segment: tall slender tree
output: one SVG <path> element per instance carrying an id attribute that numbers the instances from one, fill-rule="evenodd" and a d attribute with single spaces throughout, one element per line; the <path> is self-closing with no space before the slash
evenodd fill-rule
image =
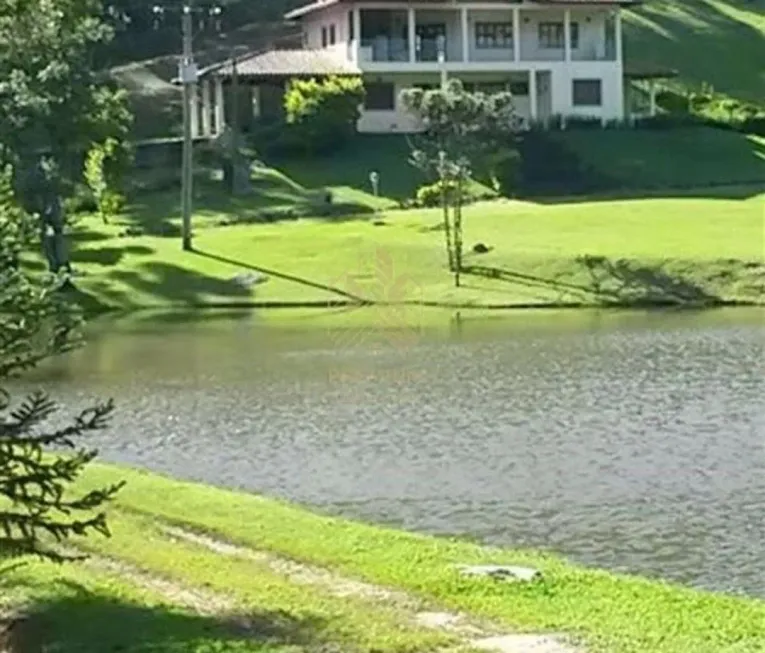
<path id="1" fill-rule="evenodd" d="M 441 185 L 447 253 L 449 268 L 454 274 L 455 285 L 459 286 L 463 255 L 463 207 L 466 189 L 476 167 L 493 168 L 514 156 L 516 150 L 514 137 L 521 127 L 521 121 L 515 111 L 512 95 L 508 92 L 491 93 L 471 92 L 465 89 L 461 80 L 450 79 L 445 88 L 424 91 L 418 88 L 407 89 L 402 92 L 402 102 L 419 120 L 423 127 L 423 131 L 412 139 L 412 163 L 430 175 L 435 175 Z"/>

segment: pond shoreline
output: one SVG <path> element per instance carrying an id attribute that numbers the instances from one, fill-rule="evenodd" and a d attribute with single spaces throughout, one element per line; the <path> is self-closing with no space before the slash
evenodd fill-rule
<path id="1" fill-rule="evenodd" d="M 100 307 L 92 311 L 85 311 L 88 317 L 122 317 L 150 313 L 182 313 L 197 312 L 201 314 L 228 311 L 266 310 L 271 311 L 310 310 L 318 311 L 332 309 L 404 308 L 409 307 L 474 312 L 512 313 L 518 311 L 554 311 L 591 310 L 614 311 L 651 310 L 704 311 L 725 308 L 765 308 L 765 298 L 760 302 L 749 300 L 730 300 L 718 299 L 702 302 L 648 301 L 631 301 L 606 303 L 588 302 L 542 302 L 482 304 L 428 301 L 379 302 L 371 300 L 362 302 L 347 300 L 325 301 L 228 301 L 181 305 L 176 304 L 140 306 L 129 309 L 114 307 Z"/>
<path id="2" fill-rule="evenodd" d="M 122 595 L 137 591 L 131 585 L 146 585 L 147 574 L 158 574 L 161 581 L 147 583 L 153 590 L 170 588 L 170 594 L 200 600 L 195 593 L 214 593 L 233 604 L 239 599 L 252 599 L 249 582 L 258 582 L 259 600 L 285 606 L 285 612 L 312 613 L 317 595 L 343 614 L 337 613 L 345 644 L 361 643 L 353 638 L 381 638 L 380 651 L 445 650 L 459 641 L 461 631 L 442 627 L 446 617 L 455 614 L 482 627 L 478 634 L 535 633 L 540 638 L 549 633 L 577 645 L 565 651 L 609 650 L 615 653 L 684 653 L 728 650 L 749 644 L 754 651 L 765 645 L 765 601 L 695 590 L 670 583 L 583 567 L 543 552 L 481 546 L 461 540 L 433 537 L 327 516 L 276 499 L 177 480 L 136 469 L 97 464 L 87 471 L 79 484 L 84 490 L 125 479 L 127 483 L 110 510 L 113 538 L 92 537 L 77 543 L 94 557 L 95 564 L 57 568 L 35 562 L 22 572 L 27 579 L 60 575 L 92 583 L 95 572 L 111 577 L 111 592 L 117 578 Z M 542 577 L 530 582 L 509 582 L 460 576 L 455 564 L 517 564 L 538 569 Z M 428 632 L 423 623 L 407 623 L 412 600 L 417 613 L 440 622 Z M 68 629 L 78 629 L 77 623 L 63 621 L 54 635 L 66 642 Z M 368 609 L 376 616 L 374 632 L 365 632 Z M 114 626 L 110 637 L 131 637 L 124 627 Z M 395 642 L 392 635 L 386 628 L 399 631 Z M 267 583 L 259 574 L 273 574 Z M 364 640 L 366 647 L 378 643 Z"/>

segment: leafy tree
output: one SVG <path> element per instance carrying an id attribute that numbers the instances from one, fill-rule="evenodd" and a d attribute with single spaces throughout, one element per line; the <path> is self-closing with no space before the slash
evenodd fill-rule
<path id="1" fill-rule="evenodd" d="M 130 116 L 125 103 L 125 94 L 101 82 L 96 72 L 95 52 L 111 37 L 111 31 L 100 18 L 102 10 L 98 0 L 6 0 L 0 3 L 0 160 L 0 169 L 10 163 L 17 173 L 16 188 L 23 196 L 25 209 L 40 216 L 39 228 L 48 234 L 42 239 L 52 272 L 66 266 L 63 213 L 61 195 L 82 172 L 82 155 L 95 143 L 105 143 L 110 139 L 123 144 L 130 127 Z"/>
<path id="2" fill-rule="evenodd" d="M 442 199 L 447 256 L 449 268 L 454 273 L 455 285 L 459 286 L 463 254 L 463 206 L 467 189 L 474 167 L 481 166 L 489 168 L 492 175 L 496 177 L 497 168 L 515 156 L 514 137 L 520 128 L 521 122 L 515 111 L 512 96 L 509 92 L 487 94 L 480 92 L 467 92 L 459 79 L 450 79 L 445 88 L 425 91 L 418 88 L 407 89 L 401 93 L 404 106 L 418 118 L 423 131 L 412 139 L 412 164 L 439 180 Z"/>
<path id="3" fill-rule="evenodd" d="M 108 534 L 104 512 L 96 512 L 120 489 L 121 484 L 82 493 L 73 492 L 72 483 L 95 456 L 95 451 L 76 448 L 76 436 L 106 427 L 113 408 L 111 402 L 103 403 L 83 412 L 68 426 L 56 429 L 45 424 L 56 410 L 56 405 L 45 393 L 37 392 L 14 404 L 7 388 L 0 386 L 0 561 L 32 554 L 55 560 L 66 559 L 51 546 L 73 535 L 84 535 L 94 531 Z M 39 280 L 26 275 L 20 261 L 22 250 L 35 235 L 35 225 L 14 201 L 9 169 L 0 174 L 0 383 L 34 366 L 46 358 L 71 348 L 79 342 L 75 333 L 81 319 L 62 291 L 60 280 L 52 276 Z"/>
<path id="4" fill-rule="evenodd" d="M 318 152 L 334 147 L 350 139 L 356 131 L 356 124 L 360 115 L 360 107 L 364 98 L 364 90 L 361 78 L 353 77 L 331 76 L 323 80 L 310 79 L 306 80 L 294 79 L 290 83 L 284 99 L 284 103 L 287 126 L 297 132 L 307 151 Z"/>
<path id="5" fill-rule="evenodd" d="M 108 136 L 119 137 L 125 134 L 124 96 L 100 82 L 94 55 L 98 48 L 111 38 L 111 30 L 100 20 L 101 8 L 98 0 L 57 0 L 53 2 L 22 0 L 6 0 L 0 4 L 0 116 L 0 141 L 4 163 L 15 163 L 35 156 L 41 151 L 49 151 L 63 168 L 67 154 L 85 151 L 93 140 L 103 142 Z"/>

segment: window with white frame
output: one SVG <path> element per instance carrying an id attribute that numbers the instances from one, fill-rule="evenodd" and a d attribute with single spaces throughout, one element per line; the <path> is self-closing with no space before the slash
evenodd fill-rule
<path id="1" fill-rule="evenodd" d="M 574 79 L 572 89 L 572 100 L 573 106 L 580 107 L 598 107 L 602 106 L 602 81 L 599 79 Z"/>
<path id="2" fill-rule="evenodd" d="M 329 26 L 329 44 L 333 46 L 336 42 L 336 30 L 335 25 L 334 23 Z"/>
<path id="3" fill-rule="evenodd" d="M 322 25 L 321 30 L 321 44 L 323 48 L 327 47 L 328 43 L 328 34 L 327 27 Z"/>
<path id="4" fill-rule="evenodd" d="M 482 22 L 477 22 L 475 25 L 475 44 L 477 49 L 511 49 L 513 46 L 513 26 L 511 22 L 496 23 Z"/>
<path id="5" fill-rule="evenodd" d="M 538 26 L 538 35 L 539 47 L 545 49 L 563 49 L 565 46 L 565 28 L 563 22 L 541 22 Z M 570 22 L 571 34 L 571 45 L 572 49 L 577 49 L 579 45 L 579 24 L 576 22 Z"/>

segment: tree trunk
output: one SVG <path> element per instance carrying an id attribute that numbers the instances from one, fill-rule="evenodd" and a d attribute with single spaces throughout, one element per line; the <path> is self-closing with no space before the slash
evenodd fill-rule
<path id="1" fill-rule="evenodd" d="M 460 287 L 460 275 L 462 268 L 463 242 L 462 217 L 463 189 L 463 175 L 460 174 L 457 181 L 455 203 L 453 208 L 454 216 L 454 271 L 455 287 Z"/>
<path id="2" fill-rule="evenodd" d="M 441 185 L 442 205 L 443 213 L 444 227 L 445 241 L 447 253 L 448 267 L 449 271 L 454 271 L 455 264 L 454 261 L 454 253 L 452 241 L 452 231 L 449 216 L 449 207 L 445 181 L 442 178 Z"/>

